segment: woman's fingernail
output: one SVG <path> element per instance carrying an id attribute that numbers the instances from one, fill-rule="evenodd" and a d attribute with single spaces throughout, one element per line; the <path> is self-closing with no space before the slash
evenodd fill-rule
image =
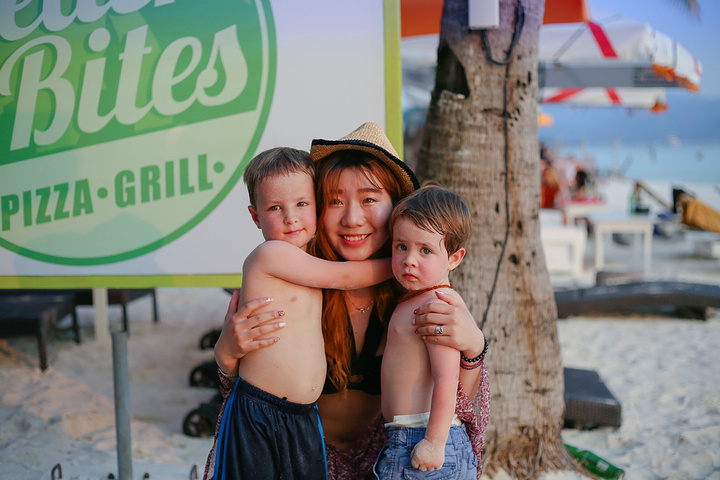
<path id="1" fill-rule="evenodd" d="M 268 296 L 265 300 L 265 303 L 268 303 L 272 301 L 273 299 L 269 297 Z"/>
<path id="2" fill-rule="evenodd" d="M 283 327 L 286 326 L 286 322 L 279 322 L 278 325 L 279 327 Z"/>
<path id="3" fill-rule="evenodd" d="M 416 320 L 414 317 L 412 320 L 412 325 L 415 325 L 416 324 Z"/>
<path id="4" fill-rule="evenodd" d="M 441 295 L 447 295 L 447 293 L 437 290 L 436 289 L 436 294 Z"/>
<path id="5" fill-rule="evenodd" d="M 418 330 L 416 328 L 414 331 L 415 334 L 418 334 Z"/>
<path id="6" fill-rule="evenodd" d="M 281 311 L 278 311 L 278 315 L 281 317 L 285 315 L 285 312 L 283 310 L 279 310 Z"/>
<path id="7" fill-rule="evenodd" d="M 418 309 L 416 309 L 412 312 L 415 314 L 417 314 Z"/>

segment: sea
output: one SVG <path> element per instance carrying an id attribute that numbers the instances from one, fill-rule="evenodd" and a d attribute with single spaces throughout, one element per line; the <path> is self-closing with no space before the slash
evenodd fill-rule
<path id="1" fill-rule="evenodd" d="M 661 180 L 679 183 L 688 182 L 711 183 L 720 186 L 720 141 L 701 143 L 682 143 L 675 137 L 669 137 L 665 143 L 622 143 L 618 141 L 607 144 L 593 144 L 588 142 L 578 145 L 564 145 L 558 149 L 561 156 L 572 155 L 584 163 L 589 161 L 593 164 L 596 175 L 606 177 L 614 174 L 629 179 L 652 180 Z"/>

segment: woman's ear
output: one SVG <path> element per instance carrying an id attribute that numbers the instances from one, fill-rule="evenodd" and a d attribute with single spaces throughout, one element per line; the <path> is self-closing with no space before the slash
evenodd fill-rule
<path id="1" fill-rule="evenodd" d="M 451 271 L 455 269 L 461 262 L 464 257 L 466 252 L 466 248 L 461 248 L 449 256 L 449 270 Z"/>
<path id="2" fill-rule="evenodd" d="M 253 221 L 260 230 L 261 228 L 259 217 L 257 211 L 255 207 L 249 204 L 248 209 L 250 213 Z"/>

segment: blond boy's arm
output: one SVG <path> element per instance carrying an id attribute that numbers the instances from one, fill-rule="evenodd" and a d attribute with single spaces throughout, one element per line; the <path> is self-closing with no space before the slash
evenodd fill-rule
<path id="1" fill-rule="evenodd" d="M 252 262 L 257 264 L 265 273 L 292 283 L 309 287 L 330 289 L 349 290 L 367 287 L 384 281 L 392 277 L 391 258 L 360 261 L 330 261 L 313 257 L 294 245 L 281 241 L 267 241 L 255 249 L 249 258 Z"/>
<path id="2" fill-rule="evenodd" d="M 459 351 L 451 347 L 427 344 L 434 386 L 432 396 L 430 415 L 424 439 L 419 442 L 413 450 L 411 461 L 413 467 L 423 471 L 440 469 L 444 462 L 445 447 L 455 410 L 455 404 L 459 375 Z"/>

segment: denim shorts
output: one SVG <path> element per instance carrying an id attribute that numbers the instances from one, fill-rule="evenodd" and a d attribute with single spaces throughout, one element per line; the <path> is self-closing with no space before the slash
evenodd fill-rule
<path id="1" fill-rule="evenodd" d="M 477 474 L 478 462 L 464 426 L 452 426 L 449 433 L 445 449 L 445 459 L 442 467 L 438 470 L 424 472 L 412 467 L 411 460 L 411 454 L 415 445 L 425 437 L 426 427 L 387 427 L 388 442 L 381 451 L 374 469 L 375 477 L 381 480 L 428 479 L 436 480 L 445 479 L 468 480 L 477 480 Z"/>

